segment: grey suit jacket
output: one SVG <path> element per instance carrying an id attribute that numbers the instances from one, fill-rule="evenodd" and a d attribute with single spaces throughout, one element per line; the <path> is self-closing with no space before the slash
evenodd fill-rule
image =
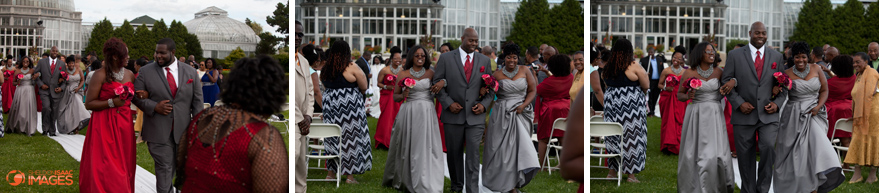
<path id="1" fill-rule="evenodd" d="M 178 63 L 178 85 L 176 96 L 172 98 L 169 85 L 165 75 L 166 71 L 155 62 L 153 62 L 141 68 L 135 81 L 134 86 L 136 91 L 144 90 L 149 93 L 149 98 L 145 99 L 134 97 L 133 101 L 136 106 L 144 112 L 143 127 L 142 135 L 144 140 L 149 142 L 170 144 L 169 135 L 173 134 L 175 144 L 179 143 L 180 139 L 194 116 L 203 110 L 202 86 L 199 81 L 200 80 L 195 69 L 182 63 Z M 171 114 L 167 115 L 162 115 L 154 111 L 157 104 L 164 100 L 169 100 L 173 107 Z"/>
<path id="2" fill-rule="evenodd" d="M 442 79 L 446 79 L 446 87 L 440 91 L 437 97 L 443 108 L 441 115 L 441 122 L 447 124 L 481 125 L 485 124 L 485 117 L 489 107 L 494 98 L 495 93 L 491 90 L 487 95 L 479 99 L 479 94 L 480 88 L 486 86 L 481 77 L 484 73 L 491 75 L 492 71 L 490 65 L 489 58 L 479 53 L 474 53 L 473 66 L 470 81 L 465 80 L 464 65 L 461 61 L 461 56 L 460 51 L 456 49 L 441 55 L 434 70 L 433 82 L 436 83 Z M 453 101 L 459 103 L 463 108 L 457 115 L 448 110 Z M 471 109 L 479 102 L 486 109 L 484 113 L 476 116 Z M 482 67 L 483 71 L 479 71 Z"/>
<path id="3" fill-rule="evenodd" d="M 772 87 L 777 83 L 772 73 L 779 72 L 784 72 L 785 66 L 782 54 L 772 48 L 765 46 L 764 63 L 760 81 L 757 78 L 754 60 L 751 56 L 749 47 L 742 47 L 729 52 L 728 56 L 728 60 L 724 69 L 722 79 L 724 83 L 736 77 L 737 82 L 737 86 L 726 96 L 733 108 L 731 122 L 734 125 L 755 125 L 760 121 L 766 124 L 778 122 L 780 117 L 777 113 L 781 110 L 783 102 L 787 99 L 788 90 L 785 89 L 777 95 L 775 99 L 771 100 L 772 92 Z M 749 114 L 743 114 L 739 109 L 740 105 L 746 102 L 751 104 L 756 108 Z M 767 114 L 763 107 L 773 101 L 779 108 L 776 113 L 771 114 Z M 776 63 L 776 68 L 773 70 L 773 63 Z"/>
<path id="4" fill-rule="evenodd" d="M 65 82 L 59 85 L 58 81 L 61 76 L 60 72 L 67 71 L 66 63 L 59 58 L 56 58 L 56 64 L 54 72 L 50 72 L 51 70 L 51 58 L 47 58 L 39 60 L 35 73 L 41 73 L 40 77 L 36 81 L 36 86 L 39 91 L 39 95 L 44 96 L 49 96 L 52 98 L 61 98 L 64 93 L 58 93 L 54 92 L 54 89 L 59 87 L 64 88 L 68 84 Z M 40 89 L 43 85 L 47 85 L 50 87 L 46 90 Z"/>

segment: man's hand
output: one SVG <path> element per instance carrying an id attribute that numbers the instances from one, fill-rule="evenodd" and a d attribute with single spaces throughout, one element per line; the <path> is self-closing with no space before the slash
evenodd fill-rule
<path id="1" fill-rule="evenodd" d="M 446 83 L 446 81 L 444 80 L 442 80 L 438 82 L 431 87 L 431 92 L 432 94 L 436 94 L 440 92 L 444 87 Z"/>
<path id="2" fill-rule="evenodd" d="M 773 113 L 777 112 L 778 108 L 778 107 L 774 102 L 770 102 L 769 104 L 764 107 L 766 112 L 769 114 L 773 114 Z"/>
<path id="3" fill-rule="evenodd" d="M 308 135 L 310 131 L 310 126 L 312 119 L 311 117 L 304 115 L 303 116 L 303 121 L 297 123 L 300 130 L 301 135 Z"/>
<path id="4" fill-rule="evenodd" d="M 171 101 L 169 100 L 163 100 L 158 103 L 154 109 L 155 112 L 160 114 L 162 115 L 166 115 L 170 114 L 173 108 L 174 107 L 170 104 L 167 104 Z"/>
<path id="5" fill-rule="evenodd" d="M 63 92 L 61 91 L 63 90 L 59 87 L 57 88 L 56 88 L 53 90 L 57 93 Z"/>
<path id="6" fill-rule="evenodd" d="M 727 83 L 721 86 L 719 90 L 720 94 L 725 95 L 729 94 L 730 91 L 734 88 L 735 84 L 735 82 L 733 81 L 728 81 Z"/>
<path id="7" fill-rule="evenodd" d="M 779 86 L 775 86 L 772 88 L 772 92 L 773 96 L 775 96 L 782 92 L 782 90 L 783 88 Z"/>
<path id="8" fill-rule="evenodd" d="M 458 114 L 463 108 L 459 103 L 455 102 L 448 107 L 450 112 L 452 112 L 454 114 Z"/>
<path id="9" fill-rule="evenodd" d="M 486 95 L 488 92 L 488 88 L 484 87 L 483 86 L 480 90 L 480 95 L 481 97 Z"/>
<path id="10" fill-rule="evenodd" d="M 41 89 L 44 90 L 48 90 L 49 86 L 44 84 L 44 85 L 41 86 Z"/>
<path id="11" fill-rule="evenodd" d="M 828 68 L 824 66 L 820 65 L 820 66 L 822 70 L 823 71 L 827 73 L 832 76 L 835 76 L 835 74 Z"/>
<path id="12" fill-rule="evenodd" d="M 739 110 L 744 114 L 750 114 L 752 110 L 756 109 L 755 108 L 753 105 L 748 102 L 745 102 L 740 105 Z"/>
<path id="13" fill-rule="evenodd" d="M 149 98 L 149 92 L 148 92 L 144 90 L 140 90 L 135 92 L 137 97 L 141 99 L 144 99 Z"/>
<path id="14" fill-rule="evenodd" d="M 475 115 L 479 115 L 483 113 L 485 110 L 485 109 L 482 104 L 478 103 L 473 107 L 472 106 L 472 110 Z"/>

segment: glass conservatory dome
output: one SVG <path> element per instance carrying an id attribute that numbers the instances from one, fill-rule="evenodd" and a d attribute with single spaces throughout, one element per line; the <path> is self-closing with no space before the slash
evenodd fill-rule
<path id="1" fill-rule="evenodd" d="M 60 52 L 64 54 L 79 54 L 84 46 L 82 42 L 81 27 L 82 13 L 75 10 L 74 0 L 0 0 L 0 21 L 0 41 L 0 51 L 4 56 L 13 55 L 16 59 L 36 53 L 41 53 L 53 46 L 57 46 Z"/>
<path id="2" fill-rule="evenodd" d="M 228 17 L 228 12 L 214 6 L 212 6 L 194 14 L 196 19 L 185 22 L 184 24 L 189 32 L 197 35 L 205 54 L 202 55 L 205 57 L 225 57 L 231 51 L 240 46 L 247 54 L 255 51 L 256 45 L 260 40 L 256 33 L 247 25 L 243 22 Z"/>

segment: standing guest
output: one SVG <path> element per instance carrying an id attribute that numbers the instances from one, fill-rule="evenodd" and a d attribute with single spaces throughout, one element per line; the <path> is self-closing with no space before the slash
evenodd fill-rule
<path id="1" fill-rule="evenodd" d="M 67 88 L 67 82 L 63 82 L 59 83 L 60 73 L 68 70 L 65 61 L 59 59 L 58 50 L 54 45 L 51 49 L 49 58 L 45 58 L 40 60 L 35 69 L 35 73 L 39 73 L 40 75 L 38 79 L 36 79 L 36 86 L 40 88 L 39 92 L 42 105 L 42 128 L 44 132 L 43 135 L 54 136 L 56 135 L 56 123 L 60 106 L 63 88 Z"/>
<path id="2" fill-rule="evenodd" d="M 550 77 L 552 72 L 550 70 L 549 72 L 548 63 L 549 58 L 553 56 L 558 54 L 558 52 L 556 48 L 552 46 L 548 46 L 542 50 L 540 53 L 542 58 L 538 60 L 542 63 L 538 65 L 537 74 L 537 76 L 538 84 L 542 83 L 546 78 Z M 540 109 L 540 106 L 536 106 L 536 109 Z M 538 102 L 540 102 L 540 98 L 539 97 Z"/>
<path id="3" fill-rule="evenodd" d="M 323 59 L 322 54 L 318 54 L 323 52 L 310 43 L 302 48 L 302 52 L 301 53 L 306 59 L 309 63 L 310 66 L 308 74 L 312 80 L 315 104 L 313 105 L 316 113 L 322 112 L 322 89 L 320 83 L 319 76 L 320 78 L 319 72 L 320 68 L 319 64 L 323 63 Z"/>
<path id="4" fill-rule="evenodd" d="M 828 96 L 828 86 L 820 65 L 811 63 L 809 56 L 810 49 L 807 43 L 795 41 L 790 50 L 792 57 L 793 67 L 785 71 L 795 86 L 791 88 L 780 119 L 780 127 L 774 152 L 777 156 L 774 163 L 773 178 L 775 192 L 829 192 L 841 184 L 845 179 L 836 152 L 827 138 L 825 130 L 828 128 L 827 117 L 824 106 Z"/>
<path id="5" fill-rule="evenodd" d="M 491 46 L 484 46 L 480 51 L 480 53 L 490 58 L 490 65 L 493 72 L 497 70 L 498 68 L 497 61 L 496 63 L 497 57 L 495 51 Z"/>
<path id="6" fill-rule="evenodd" d="M 398 81 L 403 79 L 398 74 L 402 70 L 404 65 L 401 64 L 401 50 L 395 46 L 390 49 L 392 62 L 381 70 L 378 75 L 381 80 L 377 82 L 380 89 L 380 100 L 381 114 L 378 120 L 374 137 L 376 144 L 376 148 L 381 148 L 388 149 L 390 145 L 392 131 L 401 103 L 393 101 L 394 89 Z M 398 76 L 396 80 L 389 80 L 389 76 Z"/>
<path id="7" fill-rule="evenodd" d="M 440 46 L 439 50 L 441 54 L 448 52 L 452 50 L 453 50 L 452 46 L 451 44 L 447 42 L 448 43 L 444 43 Z"/>
<path id="8" fill-rule="evenodd" d="M 213 107 L 217 99 L 220 92 L 219 86 L 218 84 L 220 72 L 217 67 L 221 66 L 212 58 L 207 58 L 205 64 L 206 72 L 200 79 L 202 87 L 202 93 L 204 98 L 203 103 L 209 103 Z"/>
<path id="9" fill-rule="evenodd" d="M 607 136 L 605 142 L 608 153 L 624 155 L 620 158 L 613 158 L 608 160 L 609 173 L 607 178 L 617 178 L 617 169 L 621 163 L 623 168 L 621 172 L 628 175 L 627 182 L 640 183 L 634 175 L 644 170 L 646 157 L 647 129 L 646 111 L 647 105 L 645 94 L 649 88 L 649 82 L 646 72 L 638 63 L 633 61 L 633 48 L 630 40 L 622 39 L 616 41 L 611 51 L 611 57 L 605 66 L 605 70 L 601 75 L 607 86 L 604 98 L 604 121 L 620 123 L 623 127 L 623 136 Z M 628 144 L 624 147 L 620 147 L 619 144 Z"/>
<path id="10" fill-rule="evenodd" d="M 4 135 L 6 128 L 4 128 L 3 116 L 1 114 L 0 116 L 0 137 L 1 139 Z M 6 60 L 2 60 L 2 67 L 0 67 L 0 72 L 5 72 L 5 70 L 3 69 L 8 61 L 8 59 Z M 0 84 L 5 84 L 4 82 L 6 81 L 4 77 L 2 76 L 6 76 L 4 74 L 0 73 Z M 0 106 L 4 105 L 3 104 L 3 100 L 0 100 Z M 4 94 L 2 93 L 4 92 L 0 91 L 0 95 Z M 5 101 L 8 103 L 12 101 Z"/>
<path id="11" fill-rule="evenodd" d="M 132 117 L 130 107 L 132 94 L 116 95 L 114 90 L 121 88 L 134 91 L 132 82 L 136 80 L 133 73 L 124 68 L 129 53 L 126 44 L 117 38 L 111 38 L 104 43 L 103 53 L 106 57 L 106 66 L 100 70 L 95 71 L 91 84 L 94 89 L 87 90 L 86 108 L 92 111 L 90 123 L 88 127 L 85 141 L 83 147 L 82 160 L 80 165 L 79 192 L 134 192 L 134 188 L 136 164 L 136 148 L 134 140 Z"/>
<path id="12" fill-rule="evenodd" d="M 650 79 L 649 99 L 648 110 L 648 116 L 655 117 L 655 108 L 661 89 L 658 87 L 660 80 L 666 78 L 660 76 L 664 69 L 665 58 L 662 56 L 655 56 L 655 51 L 653 46 L 649 46 L 647 49 L 648 56 L 644 57 L 640 59 L 640 63 L 647 73 Z"/>
<path id="13" fill-rule="evenodd" d="M 173 191 L 172 183 L 176 161 L 174 157 L 177 153 L 177 148 L 188 124 L 197 113 L 203 110 L 202 86 L 198 84 L 199 78 L 195 69 L 175 60 L 176 45 L 171 38 L 163 38 L 156 43 L 155 52 L 155 61 L 141 68 L 134 86 L 137 95 L 133 101 L 137 107 L 144 111 L 144 129 L 142 133 L 143 138 L 147 143 L 149 151 L 155 163 L 156 185 L 157 192 L 166 193 Z"/>
<path id="14" fill-rule="evenodd" d="M 17 65 L 15 73 L 13 74 L 14 86 L 17 86 L 14 97 L 11 102 L 11 108 L 9 114 L 8 128 L 14 132 L 24 133 L 31 137 L 36 131 L 38 123 L 35 115 L 37 112 L 37 108 L 35 92 L 33 83 L 38 77 L 34 74 L 33 65 L 30 58 L 24 57 Z M 19 74 L 23 77 L 18 78 Z"/>
<path id="15" fill-rule="evenodd" d="M 83 61 L 84 61 L 81 56 L 80 54 L 76 54 L 75 59 L 77 66 L 81 70 L 84 72 L 85 72 L 86 68 Z"/>
<path id="16" fill-rule="evenodd" d="M 783 54 L 784 58 L 783 59 L 786 65 L 785 64 L 786 69 L 791 67 L 790 59 L 791 57 L 790 50 L 791 44 L 794 42 L 790 42 L 784 45 L 784 50 Z"/>
<path id="17" fill-rule="evenodd" d="M 537 130 L 539 145 L 539 160 L 542 167 L 544 164 L 547 146 L 551 138 L 558 138 L 559 142 L 563 141 L 564 131 L 555 131 L 551 133 L 553 129 L 553 125 L 556 119 L 567 117 L 571 106 L 569 91 L 573 82 L 574 76 L 571 75 L 570 60 L 566 55 L 555 55 L 548 58 L 548 66 L 551 76 L 547 78 L 537 86 L 537 94 L 540 100 L 535 104 L 538 108 L 537 118 L 538 126 Z M 544 50 L 552 50 L 551 46 Z"/>
<path id="18" fill-rule="evenodd" d="M 690 67 L 681 77 L 683 84 L 679 84 L 676 94 L 679 101 L 683 102 L 692 101 L 687 105 L 683 120 L 681 131 L 681 138 L 682 144 L 678 162 L 678 182 L 677 187 L 680 192 L 733 192 L 735 186 L 733 165 L 727 140 L 723 111 L 721 101 L 721 96 L 718 91 L 722 74 L 722 69 L 718 67 L 715 58 L 716 50 L 709 42 L 701 42 L 691 51 L 688 63 Z M 685 85 L 690 78 L 695 78 L 702 83 L 702 87 L 698 89 L 686 89 Z"/>
<path id="19" fill-rule="evenodd" d="M 876 70 L 880 70 L 880 67 L 877 66 L 880 65 L 880 60 L 878 60 L 878 54 L 880 54 L 878 50 L 878 43 L 876 42 L 870 42 L 867 48 L 867 54 L 869 55 L 870 61 L 869 65 Z"/>
<path id="20" fill-rule="evenodd" d="M 326 165 L 328 170 L 327 179 L 336 179 L 336 173 L 347 176 L 346 183 L 353 184 L 359 183 L 354 178 L 354 174 L 362 174 L 372 168 L 372 158 L 370 142 L 364 103 L 363 94 L 368 88 L 367 77 L 357 64 L 350 62 L 350 49 L 346 41 L 336 41 L 327 52 L 328 59 L 321 75 L 321 80 L 326 88 L 323 103 L 323 122 L 331 124 L 338 124 L 341 128 L 341 136 L 326 138 L 324 142 L 325 148 L 329 154 L 340 155 L 341 159 L 337 160 L 328 160 Z M 341 164 L 341 171 L 337 170 L 337 164 Z"/>
<path id="21" fill-rule="evenodd" d="M 103 60 L 95 60 L 90 66 L 90 68 L 99 69 L 102 67 L 103 67 Z M 88 85 L 93 75 L 92 73 L 84 73 L 86 78 L 85 80 L 85 84 L 86 90 L 88 89 Z"/>
<path id="22" fill-rule="evenodd" d="M 579 89 L 581 90 L 574 101 L 567 120 L 565 138 L 567 139 L 562 145 L 564 147 L 560 160 L 560 172 L 563 179 L 576 181 L 580 183 L 578 193 L 584 193 L 584 180 L 583 176 L 584 170 L 584 112 L 583 108 L 584 104 L 584 89 Z"/>
<path id="23" fill-rule="evenodd" d="M 206 74 L 208 70 L 205 66 L 204 61 L 202 61 L 197 68 L 198 77 L 202 77 Z"/>
<path id="24" fill-rule="evenodd" d="M 824 62 L 823 57 L 824 59 L 824 52 L 820 46 L 816 46 L 818 47 L 814 47 L 809 55 L 810 59 L 809 63 L 811 63 L 819 65 L 821 71 L 823 71 L 823 74 L 826 78 L 826 80 L 831 78 L 830 72 L 830 66 Z"/>
<path id="25" fill-rule="evenodd" d="M 137 114 L 135 120 L 134 130 L 137 134 L 136 133 L 137 136 L 136 143 L 142 143 L 143 141 L 142 136 L 142 132 L 144 116 L 144 112 L 139 107 L 137 110 Z M 135 73 L 136 78 L 139 73 L 141 68 L 147 64 L 148 63 L 147 58 L 146 56 L 141 56 L 135 63 L 135 67 L 133 73 Z"/>
<path id="26" fill-rule="evenodd" d="M 372 74 L 370 70 L 370 66 L 369 61 L 370 60 L 372 56 L 371 51 L 364 49 L 365 50 L 360 58 L 357 59 L 355 63 L 362 69 L 362 72 L 366 75 L 368 86 L 372 77 Z"/>
<path id="27" fill-rule="evenodd" d="M 227 105 L 206 109 L 193 118 L 182 137 L 185 141 L 178 146 L 179 151 L 176 156 L 178 177 L 176 182 L 181 186 L 181 192 L 285 192 L 289 191 L 288 151 L 281 134 L 276 128 L 265 121 L 270 115 L 281 111 L 281 106 L 287 101 L 288 85 L 283 70 L 276 60 L 268 56 L 263 55 L 256 58 L 246 58 L 237 61 L 233 70 L 230 74 L 230 83 L 225 85 L 220 97 Z M 248 81 L 271 83 L 254 85 Z M 252 95 L 260 96 L 261 100 L 253 100 Z M 261 76 L 252 76 L 257 73 Z"/>
<path id="28" fill-rule="evenodd" d="M 686 70 L 682 67 L 685 65 L 684 54 L 684 48 L 679 46 L 675 50 L 672 56 L 670 68 L 664 69 L 660 76 L 661 78 L 658 88 L 662 88 L 659 100 L 660 111 L 661 115 L 661 152 L 669 154 L 674 154 L 678 155 L 680 147 L 682 134 L 682 127 L 683 121 L 688 105 L 687 101 L 679 101 L 677 94 L 679 91 L 679 85 L 681 81 L 685 81 L 687 79 L 681 79 Z M 671 77 L 679 80 L 679 82 L 668 82 L 666 77 Z M 701 59 L 703 55 L 699 55 Z"/>
<path id="29" fill-rule="evenodd" d="M 767 30 L 762 22 L 756 22 L 751 25 L 749 33 L 750 37 L 749 47 L 737 49 L 730 52 L 721 82 L 726 82 L 720 89 L 721 94 L 726 96 L 731 105 L 738 110 L 732 112 L 731 123 L 734 128 L 734 139 L 737 153 L 740 176 L 743 181 L 741 188 L 744 192 L 770 192 L 770 184 L 773 172 L 774 154 L 774 146 L 776 142 L 776 135 L 779 128 L 779 107 L 787 98 L 787 89 L 775 96 L 771 101 L 773 87 L 776 83 L 772 74 L 784 71 L 782 54 L 765 45 L 767 38 Z M 755 168 L 757 158 L 755 152 L 760 149 L 761 155 L 760 164 Z"/>
<path id="30" fill-rule="evenodd" d="M 573 66 L 576 71 L 574 78 L 574 82 L 571 87 L 569 91 L 569 96 L 570 94 L 571 99 L 574 99 L 580 91 L 580 90 L 584 85 L 584 51 L 578 51 L 573 54 L 572 62 L 575 64 Z M 592 71 L 585 73 L 588 74 L 592 72 Z"/>
<path id="31" fill-rule="evenodd" d="M 496 94 L 498 98 L 491 111 L 495 112 L 490 115 L 483 155 L 483 161 L 482 184 L 494 192 L 519 192 L 516 190 L 527 185 L 538 172 L 540 167 L 536 153 L 530 137 L 533 118 L 533 106 L 531 102 L 535 98 L 537 84 L 527 66 L 518 65 L 520 51 L 518 45 L 510 44 L 504 47 L 504 62 L 503 67 L 493 73 L 494 78 L 498 81 L 500 87 Z"/>
<path id="32" fill-rule="evenodd" d="M 486 121 L 484 113 L 488 111 L 488 107 L 494 97 L 494 91 L 490 91 L 481 96 L 480 90 L 485 86 L 480 76 L 491 74 L 488 57 L 474 51 L 479 41 L 479 35 L 474 28 L 466 28 L 462 33 L 461 40 L 462 44 L 459 48 L 441 55 L 436 66 L 433 80 L 434 84 L 431 89 L 431 93 L 439 93 L 438 100 L 443 107 L 443 111 L 440 119 L 443 123 L 447 148 L 447 164 L 450 175 L 451 183 L 449 192 L 461 192 L 463 188 L 468 192 L 478 192 L 480 159 L 479 147 L 482 139 Z M 467 158 L 464 157 L 465 143 L 470 144 L 466 146 Z M 465 187 L 465 173 L 467 173 L 467 187 Z"/>
<path id="33" fill-rule="evenodd" d="M 590 97 L 591 103 L 590 101 L 591 108 L 595 111 L 604 111 L 604 92 L 606 88 L 604 81 L 601 77 L 602 71 L 604 70 L 605 64 L 611 56 L 611 52 L 603 46 L 596 45 L 591 50 L 591 62 L 590 83 L 590 87 L 591 93 Z"/>
<path id="34" fill-rule="evenodd" d="M 82 77 L 82 70 L 77 67 L 75 60 L 75 56 L 72 55 L 67 58 L 65 62 L 69 70 L 65 72 L 68 74 L 67 83 L 67 87 L 63 89 L 63 95 L 59 111 L 58 132 L 64 134 L 77 134 L 80 129 L 84 128 L 88 124 L 83 124 L 85 120 L 90 118 L 90 114 L 86 109 L 83 102 L 79 99 L 83 98 L 77 91 L 82 87 L 84 79 Z M 127 61 L 128 57 L 126 54 L 124 61 Z"/>
<path id="35" fill-rule="evenodd" d="M 294 189 L 296 193 L 302 193 L 306 192 L 306 181 L 308 164 L 307 163 L 306 153 L 308 146 L 307 140 L 312 119 L 313 111 L 314 96 L 312 80 L 308 70 L 309 64 L 307 60 L 300 52 L 296 52 L 295 62 L 296 62 L 294 80 L 295 87 L 294 100 L 294 114 L 293 118 L 295 123 L 295 135 L 293 139 L 294 146 L 295 170 L 295 187 Z M 295 20 L 295 45 L 301 45 L 305 30 L 300 21 Z"/>
<path id="36" fill-rule="evenodd" d="M 381 56 L 379 55 L 377 55 L 373 57 L 373 60 L 372 65 L 378 65 L 383 64 L 383 60 Z"/>
<path id="37" fill-rule="evenodd" d="M 835 132 L 835 124 L 840 119 L 849 119 L 853 117 L 853 97 L 852 93 L 856 80 L 854 73 L 852 57 L 847 55 L 843 55 L 834 58 L 831 67 L 834 76 L 827 80 L 828 90 L 828 98 L 825 106 L 827 111 L 829 128 L 827 134 L 828 139 L 835 138 L 840 139 L 841 146 L 849 147 L 853 133 L 839 130 Z M 842 151 L 840 156 L 846 158 L 846 151 Z M 844 168 L 847 167 L 845 163 Z"/>
<path id="38" fill-rule="evenodd" d="M 4 78 L 4 82 L 2 86 L 2 101 L 6 101 L 2 105 L 3 113 L 9 113 L 16 88 L 14 84 L 14 76 L 8 76 Z M 0 67 L 0 73 L 4 73 L 11 72 L 13 75 L 17 69 L 14 64 L 11 60 L 7 59 L 8 60 L 3 60 L 4 63 L 2 67 Z"/>
<path id="39" fill-rule="evenodd" d="M 832 60 L 838 56 L 839 54 L 839 50 L 835 47 L 829 47 L 824 53 L 824 62 L 829 66 L 833 65 L 832 64 Z"/>
<path id="40" fill-rule="evenodd" d="M 865 52 L 860 52 L 853 55 L 853 64 L 857 77 L 855 84 L 852 91 L 853 101 L 853 126 L 852 139 L 844 163 L 855 165 L 853 176 L 848 183 L 857 183 L 863 180 L 860 166 L 866 166 L 872 168 L 866 182 L 870 184 L 877 181 L 877 171 L 879 158 L 877 145 L 878 141 L 878 121 L 878 113 L 880 113 L 877 100 L 878 80 L 878 75 L 877 71 L 869 70 L 868 63 L 869 57 Z"/>
<path id="41" fill-rule="evenodd" d="M 443 155 L 437 126 L 439 121 L 436 119 L 433 100 L 435 94 L 430 92 L 434 71 L 430 69 L 430 61 L 427 56 L 427 50 L 418 45 L 409 49 L 408 63 L 403 66 L 403 70 L 398 73 L 399 80 L 406 78 L 413 78 L 416 82 L 413 88 L 406 88 L 396 84 L 394 91 L 394 102 L 403 102 L 400 108 L 400 112 L 394 122 L 394 128 L 391 137 L 391 144 L 389 151 L 382 182 L 383 186 L 389 186 L 394 188 L 411 192 L 443 192 L 443 175 L 437 175 L 443 172 Z"/>

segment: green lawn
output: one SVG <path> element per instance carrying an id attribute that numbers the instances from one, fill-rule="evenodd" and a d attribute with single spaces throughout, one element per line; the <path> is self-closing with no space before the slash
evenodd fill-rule
<path id="1" fill-rule="evenodd" d="M 590 191 L 595 192 L 677 192 L 677 179 L 678 155 L 666 155 L 660 152 L 660 118 L 648 118 L 648 145 L 645 170 L 635 176 L 642 182 L 640 183 L 627 183 L 625 177 L 622 181 L 620 187 L 617 187 L 617 181 L 605 180 L 594 180 L 590 182 Z M 845 182 L 838 187 L 832 192 L 878 192 L 878 185 L 865 183 L 851 184 Z M 590 173 L 590 177 L 604 178 L 607 174 L 608 170 L 603 168 L 591 168 Z M 599 165 L 598 159 L 591 159 L 590 165 Z M 869 168 L 863 168 L 863 177 L 867 178 Z M 853 172 L 845 172 L 848 181 Z M 740 192 L 737 187 L 735 192 Z"/>
<path id="2" fill-rule="evenodd" d="M 372 169 L 364 174 L 358 175 L 354 175 L 359 184 L 346 184 L 343 178 L 338 189 L 335 182 L 307 182 L 307 187 L 309 192 L 360 192 L 364 193 L 385 192 L 399 192 L 392 188 L 382 186 L 381 182 L 384 172 L 388 151 L 374 148 L 372 151 Z M 570 183 L 563 180 L 558 172 L 554 172 L 551 176 L 546 172 L 539 172 L 527 186 L 520 190 L 524 192 L 576 192 L 579 185 L 577 182 Z M 327 174 L 326 170 L 309 169 L 308 179 L 318 178 L 321 179 L 325 178 Z M 371 144 L 375 145 L 375 141 L 372 137 L 375 133 L 375 127 L 377 123 L 377 119 L 373 118 L 368 118 L 368 124 L 370 128 Z M 447 177 L 444 181 L 444 191 L 448 191 L 450 186 L 451 182 Z M 317 167 L 317 160 L 310 160 L 310 166 Z M 555 161 L 550 162 L 555 165 Z"/>
<path id="3" fill-rule="evenodd" d="M 8 134 L 4 137 L 0 139 L 0 171 L 4 176 L 0 183 L 0 192 L 78 192 L 79 162 L 73 159 L 56 141 L 41 135 L 35 135 L 31 138 L 21 134 Z M 29 175 L 28 170 L 74 170 L 73 175 L 73 185 L 65 186 L 33 185 L 24 185 L 12 186 L 5 181 L 5 175 L 12 170 L 20 170 Z M 148 150 L 146 143 L 137 144 L 137 165 L 147 170 L 154 174 L 154 162 Z M 272 125 L 282 131 L 286 130 L 284 124 L 280 123 L 272 123 Z M 282 134 L 284 138 L 285 144 L 289 143 L 289 134 Z M 289 119 L 289 110 L 282 113 Z M 86 128 L 79 133 L 85 136 Z M 8 121 L 4 113 L 4 121 Z"/>

